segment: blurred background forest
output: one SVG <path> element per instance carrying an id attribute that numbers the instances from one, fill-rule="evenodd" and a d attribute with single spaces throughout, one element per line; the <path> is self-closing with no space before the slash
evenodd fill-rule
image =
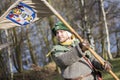
<path id="1" fill-rule="evenodd" d="M 95 51 L 106 60 L 111 60 L 120 57 L 120 6 L 120 0 L 104 0 L 102 3 L 102 0 L 48 0 L 48 1 L 60 14 L 75 30 L 78 34 L 84 38 L 88 39 L 88 40 L 92 46 Z M 51 29 L 54 25 L 59 19 L 55 16 L 53 15 L 39 20 L 34 23 L 30 24 L 26 26 L 17 27 L 6 30 L 0 30 L 0 80 L 14 80 L 14 79 L 14 75 L 19 73 L 20 74 L 26 71 L 33 70 L 34 66 L 38 66 L 38 72 L 40 68 L 45 66 L 46 65 L 51 61 L 51 57 L 46 57 L 47 53 L 51 50 L 53 45 L 56 44 L 56 39 L 55 41 L 54 35 L 51 34 Z M 9 6 L 10 6 L 17 0 L 0 0 L 0 16 L 7 10 Z M 29 76 L 25 76 L 25 72 L 24 75 L 18 79 L 15 79 L 16 80 L 38 80 L 36 75 L 33 78 L 29 79 L 24 78 Z M 46 79 L 46 80 L 53 80 L 49 78 L 50 79 Z M 45 80 L 45 79 L 39 79 L 40 80 Z M 34 73 L 30 74 L 34 75 Z M 101 5 L 103 4 L 104 6 Z"/>

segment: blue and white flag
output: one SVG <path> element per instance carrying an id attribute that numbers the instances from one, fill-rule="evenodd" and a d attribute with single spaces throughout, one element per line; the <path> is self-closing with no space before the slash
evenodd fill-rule
<path id="1" fill-rule="evenodd" d="M 7 16 L 5 17 L 8 19 L 18 24 L 22 25 L 26 25 L 33 21 L 36 15 L 35 11 L 29 6 L 24 3 L 21 2 L 13 8 L 11 10 Z"/>
<path id="2" fill-rule="evenodd" d="M 1 17 L 0 15 L 0 29 L 8 29 L 19 26 L 23 26 L 28 24 L 30 23 L 34 23 L 34 22 L 43 18 L 46 17 L 53 15 L 53 12 L 44 4 L 44 0 L 16 0 L 15 2 L 11 4 L 10 2 L 11 5 L 5 12 L 3 8 L 4 13 L 3 13 Z"/>

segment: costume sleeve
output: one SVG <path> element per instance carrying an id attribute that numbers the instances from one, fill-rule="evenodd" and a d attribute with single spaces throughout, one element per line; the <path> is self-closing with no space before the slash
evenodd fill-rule
<path id="1" fill-rule="evenodd" d="M 59 56 L 63 55 L 67 50 L 68 52 L 68 49 L 62 46 L 58 45 L 56 46 L 54 46 L 51 52 L 52 57 L 54 61 L 57 65 L 58 66 L 61 68 L 65 67 L 64 66 L 60 59 L 59 60 Z"/>
<path id="2" fill-rule="evenodd" d="M 91 62 L 95 68 L 102 71 L 103 69 L 104 71 L 104 69 L 101 63 L 96 59 L 92 56 L 89 58 Z M 101 60 L 103 60 L 102 57 Z"/>

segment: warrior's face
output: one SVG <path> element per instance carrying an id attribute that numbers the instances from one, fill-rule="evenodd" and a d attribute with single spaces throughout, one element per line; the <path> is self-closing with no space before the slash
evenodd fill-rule
<path id="1" fill-rule="evenodd" d="M 70 39 L 67 33 L 67 31 L 63 30 L 57 30 L 56 33 L 56 37 L 57 39 L 60 43 L 65 42 Z"/>

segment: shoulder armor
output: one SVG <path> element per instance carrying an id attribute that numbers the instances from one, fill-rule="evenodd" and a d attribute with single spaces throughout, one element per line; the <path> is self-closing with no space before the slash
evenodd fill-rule
<path id="1" fill-rule="evenodd" d="M 55 45 L 52 50 L 52 52 L 56 51 L 54 52 L 61 52 L 68 51 L 70 50 L 66 47 L 61 45 Z"/>

